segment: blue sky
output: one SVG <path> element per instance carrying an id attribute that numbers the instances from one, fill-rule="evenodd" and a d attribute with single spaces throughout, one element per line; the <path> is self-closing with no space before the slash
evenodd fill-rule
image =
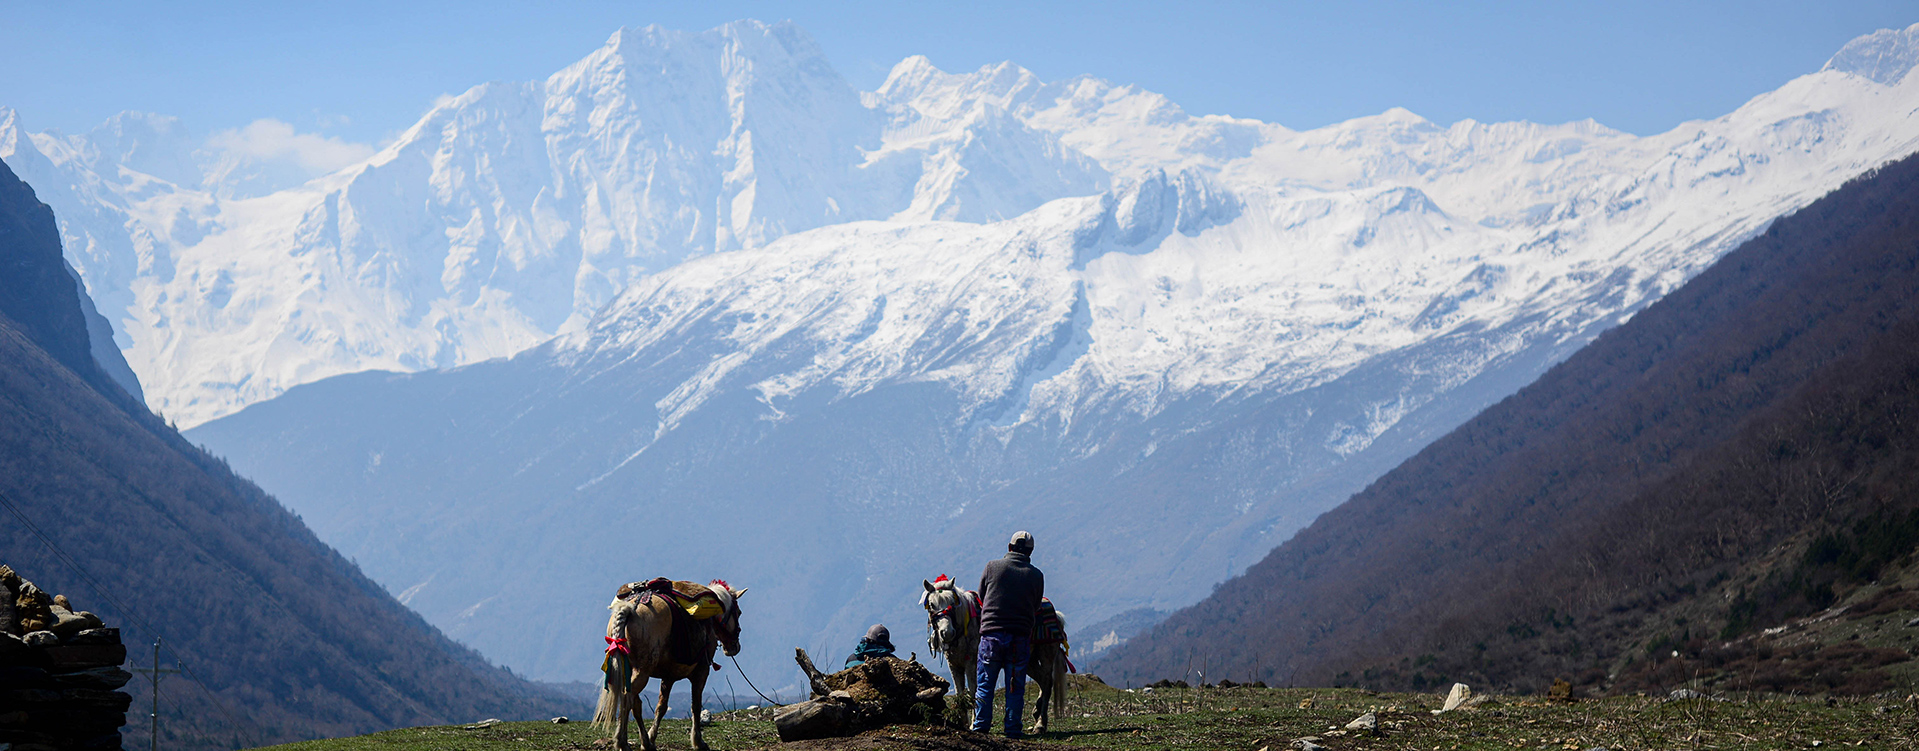
<path id="1" fill-rule="evenodd" d="M 1664 131 L 1687 119 L 1714 117 L 1821 64 L 1842 43 L 1862 33 L 1919 22 L 1919 3 L 1863 0 L 1839 2 L 1353 3 L 1232 2 L 976 3 L 841 2 L 798 4 L 763 2 L 400 2 L 251 3 L 0 0 L 0 105 L 19 109 L 28 128 L 82 131 L 125 108 L 176 115 L 204 135 L 269 118 L 346 142 L 378 143 L 410 125 L 439 96 L 491 80 L 539 80 L 596 48 L 621 24 L 703 29 L 737 18 L 792 19 L 810 32 L 853 86 L 871 90 L 899 58 L 922 53 L 950 72 L 1010 59 L 1050 81 L 1084 73 L 1161 92 L 1194 114 L 1224 113 L 1306 129 L 1401 106 L 1442 124 L 1462 119 L 1558 122 L 1587 118 L 1638 134 Z"/>

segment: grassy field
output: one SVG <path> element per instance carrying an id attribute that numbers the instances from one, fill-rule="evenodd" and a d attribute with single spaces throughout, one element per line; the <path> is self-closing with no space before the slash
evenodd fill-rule
<path id="1" fill-rule="evenodd" d="M 1887 697 L 1827 700 L 1776 695 L 1671 701 L 1653 697 L 1617 697 L 1556 704 L 1537 697 L 1495 697 L 1477 706 L 1434 716 L 1442 697 L 1429 694 L 1389 694 L 1347 689 L 1157 689 L 1150 693 L 1122 691 L 1083 681 L 1072 694 L 1068 716 L 1057 720 L 1049 733 L 1029 743 L 1009 743 L 966 733 L 903 728 L 855 739 L 802 744 L 808 749 L 1061 749 L 1082 748 L 1291 750 L 1302 737 L 1332 751 L 1351 749 L 1551 749 L 1560 751 L 1670 749 L 1789 749 L 1828 748 L 1919 749 L 1919 700 Z M 289 751 L 602 751 L 612 744 L 585 722 L 530 722 L 419 728 L 275 747 Z M 715 750 L 779 747 L 767 709 L 718 713 L 705 736 Z M 661 735 L 662 749 L 688 749 L 686 721 L 668 721 Z M 1368 711 L 1378 719 L 1378 733 L 1345 731 L 1346 724 Z"/>

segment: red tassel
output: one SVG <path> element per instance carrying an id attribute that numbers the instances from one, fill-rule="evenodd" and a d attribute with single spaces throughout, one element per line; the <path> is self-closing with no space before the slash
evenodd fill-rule
<path id="1" fill-rule="evenodd" d="M 627 640 L 622 637 L 604 637 L 608 645 L 606 652 L 610 654 L 616 651 L 630 656 Z"/>

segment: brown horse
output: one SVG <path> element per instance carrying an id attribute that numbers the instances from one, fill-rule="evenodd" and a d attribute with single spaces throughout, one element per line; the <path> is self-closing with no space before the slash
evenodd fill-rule
<path id="1" fill-rule="evenodd" d="M 642 749 L 653 751 L 673 683 L 683 679 L 690 682 L 692 727 L 690 739 L 693 747 L 703 751 L 708 748 L 702 737 L 701 714 L 703 693 L 715 650 L 723 645 L 726 656 L 738 654 L 740 629 L 738 600 L 747 589 L 732 590 L 723 580 L 715 580 L 707 587 L 721 603 L 721 613 L 703 621 L 697 621 L 695 665 L 677 664 L 668 656 L 674 621 L 671 609 L 681 607 L 669 596 L 651 596 L 640 602 L 616 598 L 608 607 L 612 611 L 605 634 L 609 645 L 604 665 L 605 679 L 593 721 L 596 727 L 611 731 L 617 726 L 616 738 L 620 751 L 630 751 L 627 725 L 629 716 L 638 727 Z M 662 681 L 653 723 L 650 732 L 640 714 L 640 697 L 651 677 Z"/>

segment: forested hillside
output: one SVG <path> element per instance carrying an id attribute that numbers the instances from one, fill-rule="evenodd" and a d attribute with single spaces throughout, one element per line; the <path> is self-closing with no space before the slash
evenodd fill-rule
<path id="1" fill-rule="evenodd" d="M 1894 627 L 1919 608 L 1910 568 L 1919 533 L 1919 187 L 1919 159 L 1907 157 L 1784 218 L 1683 287 L 1398 467 L 1197 604 L 1119 648 L 1093 668 L 1110 679 L 1149 681 L 1207 663 L 1212 675 L 1306 685 L 1340 684 L 1415 688 L 1456 680 L 1527 691 L 1564 677 L 1591 691 L 1663 688 L 1707 676 L 1734 688 L 1855 693 L 1883 690 L 1911 673 L 1911 650 Z M 1838 646 L 1820 643 L 1821 623 L 1867 623 Z"/>
<path id="2" fill-rule="evenodd" d="M 164 665 L 182 664 L 190 674 L 167 677 L 162 694 L 162 743 L 170 748 L 226 748 L 429 723 L 560 714 L 572 709 L 568 701 L 493 666 L 438 633 L 323 543 L 276 501 L 182 438 L 108 380 L 92 361 L 78 293 L 63 267 L 53 215 L 5 165 L 0 163 L 0 501 L 0 559 L 50 592 L 62 593 L 124 631 L 134 667 L 150 667 L 152 640 L 165 637 Z M 129 745 L 146 745 L 145 713 L 137 711 L 126 733 Z M 149 696 L 139 680 L 129 685 L 137 707 L 148 706 Z"/>

